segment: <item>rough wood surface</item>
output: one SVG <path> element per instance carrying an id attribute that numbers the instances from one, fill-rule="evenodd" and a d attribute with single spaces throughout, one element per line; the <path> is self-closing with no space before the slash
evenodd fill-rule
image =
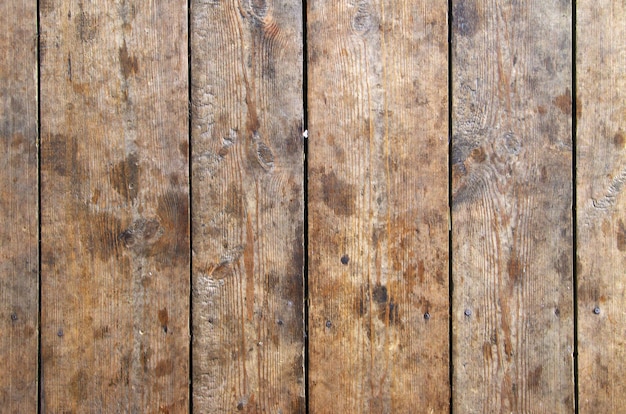
<path id="1" fill-rule="evenodd" d="M 42 322 L 42 410 L 48 413 L 75 412 L 127 412 L 132 413 L 185 412 L 188 406 L 189 358 L 189 284 L 188 161 L 187 2 L 182 0 L 150 1 L 85 2 L 81 0 L 48 0 L 40 2 L 41 36 L 41 98 Z"/>
<path id="2" fill-rule="evenodd" d="M 192 172 L 193 297 L 193 407 L 196 412 L 304 413 L 303 236 L 303 192 L 302 15 L 301 2 L 292 0 L 258 1 L 243 0 L 205 1 L 193 0 L 191 9 L 192 51 Z"/>
<path id="3" fill-rule="evenodd" d="M 626 413 L 626 335 L 626 315 L 623 310 L 626 299 L 626 196 L 623 191 L 626 184 L 626 38 L 626 5 L 620 1 L 608 0 L 594 1 L 577 1 L 577 95 L 578 99 L 577 148 L 577 263 L 578 297 L 579 404 L 581 413 Z"/>
<path id="4" fill-rule="evenodd" d="M 37 21 L 35 2 L 5 1 L 0 7 L 0 50 L 3 56 L 0 60 L 0 365 L 2 373 L 0 377 L 0 411 L 6 413 L 37 412 L 38 310 L 38 251 L 37 162 Z"/>
<path id="5" fill-rule="evenodd" d="M 308 2 L 309 201 L 310 413 L 404 412 L 446 412 L 449 405 L 448 366 L 448 312 L 447 87 L 447 1 L 390 1 L 317 0 Z"/>
<path id="6" fill-rule="evenodd" d="M 571 2 L 533 0 L 521 2 L 500 2 L 481 0 L 459 1 L 453 4 L 453 113 L 452 180 L 453 202 L 452 216 L 453 286 L 453 408 L 459 412 L 572 412 L 574 408 L 573 365 L 572 194 L 572 145 Z"/>

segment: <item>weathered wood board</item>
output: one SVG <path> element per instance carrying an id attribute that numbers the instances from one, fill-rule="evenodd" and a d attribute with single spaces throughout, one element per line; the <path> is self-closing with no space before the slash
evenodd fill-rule
<path id="1" fill-rule="evenodd" d="M 626 337 L 626 316 L 624 309 L 626 297 L 626 196 L 623 191 L 626 183 L 626 71 L 626 6 L 623 2 L 607 0 L 595 1 L 577 1 L 577 140 L 577 260 L 578 300 L 579 403 L 581 413 L 626 413 Z"/>
<path id="2" fill-rule="evenodd" d="M 308 2 L 307 21 L 308 40 L 309 188 L 309 355 L 310 413 L 405 412 L 446 412 L 449 407 L 448 180 L 447 1 L 341 1 L 317 0 Z"/>
<path id="3" fill-rule="evenodd" d="M 575 404 L 573 366 L 572 151 L 572 6 L 570 1 L 549 2 L 534 0 L 521 2 L 463 1 L 453 1 L 452 30 L 452 84 L 453 88 L 452 145 L 453 359 L 453 407 L 455 412 L 572 412 Z"/>
<path id="4" fill-rule="evenodd" d="M 194 1 L 191 9 L 192 125 L 193 343 L 193 407 L 195 412 L 268 412 L 305 413 L 304 366 L 303 271 L 304 200 L 303 195 L 302 5 L 300 1 L 289 0 L 263 1 Z"/>
<path id="5" fill-rule="evenodd" d="M 187 2 L 183 0 L 95 2 L 76 0 L 46 0 L 40 2 L 41 54 L 41 212 L 42 288 L 41 317 L 42 411 L 51 413 L 70 412 L 186 412 L 189 402 L 189 298 L 190 294 L 189 251 Z"/>
<path id="6" fill-rule="evenodd" d="M 0 62 L 0 365 L 2 372 L 0 376 L 0 411 L 8 413 L 37 412 L 38 350 L 38 225 L 37 118 L 37 25 L 36 2 L 23 2 L 5 1 L 0 6 L 0 48 L 2 55 Z"/>

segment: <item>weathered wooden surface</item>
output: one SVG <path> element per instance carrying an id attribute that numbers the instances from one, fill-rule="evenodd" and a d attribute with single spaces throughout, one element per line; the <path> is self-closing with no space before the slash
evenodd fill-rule
<path id="1" fill-rule="evenodd" d="M 448 370 L 448 321 L 447 96 L 447 1 L 308 1 L 308 23 L 309 202 L 310 404 L 311 413 L 350 412 L 447 412 L 449 401 Z"/>
<path id="2" fill-rule="evenodd" d="M 260 1 L 229 0 L 217 2 L 193 0 L 191 9 L 192 51 L 192 102 L 193 218 L 193 406 L 195 412 L 265 412 L 304 413 L 303 236 L 303 188 L 302 15 L 301 2 L 292 0 Z"/>
<path id="3" fill-rule="evenodd" d="M 452 219 L 453 285 L 453 408 L 459 412 L 572 412 L 574 408 L 573 356 L 572 201 L 572 152 L 571 3 L 536 0 L 520 2 L 472 1 L 453 1 L 453 52 L 452 56 L 453 108 L 452 184 L 453 198 Z"/>
<path id="4" fill-rule="evenodd" d="M 610 0 L 594 1 L 577 1 L 577 77 L 578 116 L 577 129 L 577 252 L 579 360 L 579 401 L 581 413 L 626 413 L 626 335 L 626 315 L 623 310 L 626 299 L 626 197 L 623 190 L 626 183 L 626 70 L 626 29 L 624 25 L 626 6 L 623 2 Z"/>
<path id="5" fill-rule="evenodd" d="M 0 34 L 0 48 L 2 55 L 0 62 L 0 365 L 2 373 L 0 377 L 0 411 L 8 413 L 36 412 L 37 403 L 38 319 L 38 227 L 37 186 L 37 28 L 36 3 L 5 1 L 0 7 L 0 19 L 2 27 Z"/>
<path id="6" fill-rule="evenodd" d="M 42 409 L 46 412 L 183 412 L 188 408 L 189 356 L 189 279 L 188 164 L 187 2 L 180 0 L 153 1 L 85 2 L 78 0 L 41 0 L 41 87 L 42 333 Z"/>

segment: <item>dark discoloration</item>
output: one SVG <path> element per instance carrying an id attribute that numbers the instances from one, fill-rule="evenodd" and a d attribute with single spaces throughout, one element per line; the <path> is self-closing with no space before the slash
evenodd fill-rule
<path id="1" fill-rule="evenodd" d="M 132 153 L 127 156 L 125 160 L 121 161 L 114 165 L 110 171 L 110 180 L 113 187 L 124 199 L 131 201 L 137 198 L 139 182 L 139 165 L 138 158 L 136 153 Z"/>
<path id="2" fill-rule="evenodd" d="M 122 228 L 121 222 L 117 217 L 105 212 L 90 213 L 87 205 L 83 205 L 78 208 L 75 215 L 77 223 L 80 223 L 80 233 L 81 239 L 84 249 L 92 255 L 103 261 L 107 261 L 115 254 L 117 246 L 118 238 Z"/>
<path id="3" fill-rule="evenodd" d="M 388 300 L 388 294 L 386 286 L 380 285 L 376 285 L 374 289 L 372 291 L 372 298 L 375 302 L 379 304 L 383 304 L 387 302 Z"/>
<path id="4" fill-rule="evenodd" d="M 480 26 L 480 17 L 474 0 L 467 1 L 459 1 L 455 2 L 453 10 L 453 25 L 455 32 L 464 37 L 471 37 L 476 34 Z"/>
<path id="5" fill-rule="evenodd" d="M 616 241 L 618 250 L 623 252 L 626 251 L 626 229 L 623 221 L 620 219 L 618 223 L 618 228 L 616 234 Z"/>
<path id="6" fill-rule="evenodd" d="M 350 259 L 348 255 L 346 254 L 347 255 L 343 255 L 340 260 L 343 265 L 348 265 Z"/>
<path id="7" fill-rule="evenodd" d="M 73 398 L 77 401 L 84 401 L 88 396 L 88 384 L 90 383 L 90 379 L 86 372 L 80 369 L 76 374 L 72 376 L 69 386 L 70 387 L 69 391 Z"/>
<path id="8" fill-rule="evenodd" d="M 151 247 L 160 238 L 164 231 L 157 219 L 153 218 L 149 219 L 141 218 L 134 221 L 129 227 L 119 234 L 119 239 L 125 247 L 132 250 L 137 254 L 144 255 Z"/>
<path id="9" fill-rule="evenodd" d="M 158 201 L 157 214 L 160 220 L 161 225 L 165 230 L 162 237 L 156 242 L 151 250 L 151 254 L 157 254 L 162 255 L 164 263 L 172 262 L 183 265 L 189 262 L 189 202 L 187 193 L 171 191 L 159 197 Z"/>
<path id="10" fill-rule="evenodd" d="M 167 326 L 169 321 L 169 317 L 167 308 L 163 308 L 163 309 L 158 310 L 158 318 L 159 322 L 162 327 L 166 327 Z"/>
<path id="11" fill-rule="evenodd" d="M 538 366 L 528 374 L 528 384 L 531 389 L 540 389 L 542 370 L 543 370 L 542 366 Z"/>
<path id="12" fill-rule="evenodd" d="M 563 113 L 567 115 L 571 115 L 572 111 L 572 98 L 570 90 L 567 88 L 565 93 L 556 97 L 553 101 L 553 104 L 560 109 Z"/>
<path id="13" fill-rule="evenodd" d="M 507 268 L 508 274 L 510 279 L 514 284 L 518 284 L 521 280 L 523 268 L 523 264 L 520 261 L 518 256 L 515 251 L 512 251 L 508 261 Z"/>
<path id="14" fill-rule="evenodd" d="M 615 146 L 619 149 L 623 149 L 623 148 L 625 144 L 625 139 L 623 133 L 620 131 L 614 135 L 613 142 Z"/>
<path id="15" fill-rule="evenodd" d="M 324 203 L 338 215 L 347 216 L 354 214 L 355 208 L 356 190 L 354 185 L 345 182 L 339 179 L 333 170 L 331 173 L 321 175 L 321 179 Z"/>
<path id="16" fill-rule="evenodd" d="M 482 147 L 476 147 L 471 151 L 470 156 L 475 162 L 479 163 L 483 163 L 487 158 L 485 152 Z"/>
<path id="17" fill-rule="evenodd" d="M 161 360 L 157 363 L 155 371 L 157 377 L 162 377 L 171 374 L 173 371 L 173 362 L 169 359 L 165 360 Z"/>
<path id="18" fill-rule="evenodd" d="M 96 38 L 98 30 L 98 23 L 96 19 L 84 12 L 80 12 L 76 17 L 76 30 L 79 35 L 79 38 L 84 42 L 88 42 L 92 41 Z"/>
<path id="19" fill-rule="evenodd" d="M 78 171 L 77 155 L 78 151 L 78 143 L 76 137 L 68 138 L 60 134 L 52 134 L 46 138 L 42 136 L 42 152 L 41 159 L 42 169 L 48 171 L 52 171 L 60 176 L 65 177 L 69 175 L 77 175 Z"/>
<path id="20" fill-rule="evenodd" d="M 559 257 L 555 264 L 556 269 L 563 282 L 571 281 L 572 267 L 572 262 L 569 253 L 565 252 L 562 252 Z"/>
<path id="21" fill-rule="evenodd" d="M 138 63 L 136 57 L 129 55 L 126 42 L 124 39 L 123 45 L 119 50 L 119 57 L 122 74 L 127 80 L 129 77 L 138 73 L 139 69 Z"/>
<path id="22" fill-rule="evenodd" d="M 374 16 L 370 8 L 369 2 L 361 0 L 358 5 L 356 12 L 353 17 L 351 23 L 352 29 L 358 34 L 363 35 L 367 33 L 374 25 L 375 21 Z"/>

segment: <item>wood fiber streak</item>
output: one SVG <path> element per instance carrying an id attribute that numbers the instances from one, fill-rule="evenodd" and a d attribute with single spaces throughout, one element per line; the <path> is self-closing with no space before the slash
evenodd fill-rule
<path id="1" fill-rule="evenodd" d="M 193 271 L 193 407 L 196 412 L 304 413 L 303 236 L 303 190 L 302 15 L 301 2 L 290 0 L 235 0 L 207 1 L 193 0 L 191 11 L 192 87 Z"/>
<path id="2" fill-rule="evenodd" d="M 626 197 L 624 190 L 626 183 L 626 42 L 626 28 L 624 24 L 626 9 L 625 2 L 606 0 L 592 2 L 586 0 L 577 2 L 577 91 L 578 102 L 577 145 L 577 264 L 578 298 L 579 404 L 581 413 L 626 413 L 626 380 L 624 376 L 626 369 L 626 315 L 623 310 L 626 299 Z"/>
<path id="3" fill-rule="evenodd" d="M 501 2 L 484 0 L 453 1 L 453 57 L 452 181 L 453 203 L 452 215 L 453 285 L 453 404 L 455 412 L 566 413 L 574 410 L 573 363 L 572 190 L 572 144 L 571 1 L 545 2 L 541 0 Z"/>
<path id="4" fill-rule="evenodd" d="M 310 413 L 414 413 L 447 412 L 449 408 L 448 302 L 447 103 L 447 1 L 340 0 L 308 1 L 308 22 L 309 204 L 310 402 Z"/>
<path id="5" fill-rule="evenodd" d="M 185 413 L 189 403 L 189 302 L 188 127 L 187 2 L 179 0 L 147 1 L 86 2 L 81 0 L 47 0 L 40 3 L 41 49 L 41 79 L 42 315 L 42 412 Z"/>
<path id="6" fill-rule="evenodd" d="M 4 413 L 37 412 L 38 313 L 38 241 L 37 170 L 37 25 L 35 2 L 5 1 L 0 6 L 0 20 L 3 28 L 0 32 L 0 49 L 4 55 L 0 62 L 0 365 L 2 373 L 0 377 L 0 411 Z"/>

